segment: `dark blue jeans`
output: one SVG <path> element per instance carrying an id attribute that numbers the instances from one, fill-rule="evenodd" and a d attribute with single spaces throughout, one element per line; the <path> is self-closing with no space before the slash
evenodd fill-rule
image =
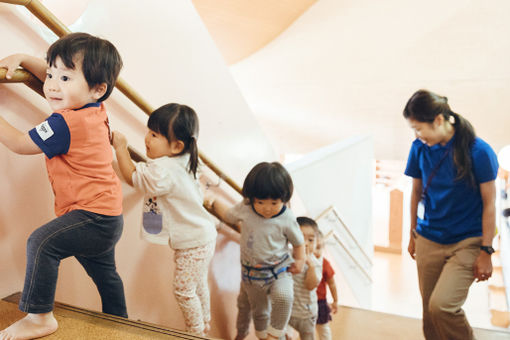
<path id="1" fill-rule="evenodd" d="M 27 240 L 27 266 L 24 287 L 19 306 L 20 310 L 29 313 L 46 313 L 53 310 L 58 271 L 61 259 L 73 256 L 79 261 L 96 285 L 101 297 L 103 312 L 123 317 L 127 317 L 123 283 L 116 269 L 115 260 L 115 246 L 121 235 L 123 227 L 123 216 L 106 216 L 82 210 L 75 210 L 57 218 L 35 230 Z"/>

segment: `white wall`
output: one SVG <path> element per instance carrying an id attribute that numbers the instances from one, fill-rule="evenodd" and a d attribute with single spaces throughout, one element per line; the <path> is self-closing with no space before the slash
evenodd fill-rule
<path id="1" fill-rule="evenodd" d="M 349 231 L 344 231 L 339 221 L 335 219 L 331 221 L 325 218 L 318 219 L 319 227 L 327 234 L 329 230 L 333 230 L 346 249 L 340 246 L 332 236 L 327 243 L 329 252 L 342 272 L 337 279 L 339 286 L 344 286 L 348 284 L 356 300 L 344 298 L 341 303 L 370 308 L 371 304 L 371 280 L 366 277 L 371 275 L 371 260 L 373 253 L 372 218 L 373 139 L 367 136 L 358 136 L 319 149 L 286 166 L 291 174 L 297 191 L 302 202 L 312 218 L 317 218 L 331 207 L 335 208 L 345 227 Z"/>
<path id="2" fill-rule="evenodd" d="M 282 34 L 263 49 L 230 68 L 250 105 L 281 153 L 305 153 L 316 148 L 354 135 L 373 134 L 376 159 L 406 159 L 413 135 L 402 117 L 402 110 L 407 100 L 416 89 L 426 88 L 447 96 L 454 111 L 466 116 L 474 125 L 479 135 L 486 140 L 497 150 L 510 141 L 508 134 L 510 103 L 507 99 L 510 88 L 510 42 L 508 35 L 510 24 L 507 15 L 510 11 L 510 2 L 503 0 L 488 1 L 478 0 L 425 1 L 393 0 L 383 1 L 361 0 L 320 0 Z"/>

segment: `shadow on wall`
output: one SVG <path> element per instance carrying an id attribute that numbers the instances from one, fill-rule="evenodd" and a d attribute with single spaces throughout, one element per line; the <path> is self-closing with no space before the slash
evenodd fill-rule
<path id="1" fill-rule="evenodd" d="M 235 335 L 235 318 L 231 315 L 237 315 L 237 297 L 240 285 L 240 255 L 239 244 L 231 238 L 236 235 L 233 235 L 227 230 L 223 232 L 220 228 L 215 252 L 209 271 L 209 286 L 211 293 L 211 311 L 212 319 L 211 325 L 212 329 L 211 336 L 216 336 L 222 339 L 234 339 Z"/>
<path id="2" fill-rule="evenodd" d="M 125 280 L 126 297 L 130 318 L 158 324 L 178 329 L 184 329 L 185 327 L 183 318 L 173 294 L 173 273 L 175 266 L 173 260 L 173 252 L 169 246 L 151 244 L 140 239 L 139 248 L 143 249 L 137 258 L 137 263 L 132 267 L 136 268 L 132 273 L 132 278 Z M 129 305 L 137 306 L 136 310 L 129 309 Z"/>

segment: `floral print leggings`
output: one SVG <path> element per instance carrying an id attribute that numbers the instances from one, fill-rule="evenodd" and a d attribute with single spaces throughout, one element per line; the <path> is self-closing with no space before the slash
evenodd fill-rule
<path id="1" fill-rule="evenodd" d="M 183 314 L 186 326 L 186 331 L 198 335 L 203 335 L 208 331 L 210 319 L 210 295 L 208 285 L 208 268 L 211 260 L 214 254 L 215 242 L 212 242 L 203 246 L 193 248 L 176 250 L 174 259 L 176 264 L 174 276 L 174 294 L 177 301 Z"/>

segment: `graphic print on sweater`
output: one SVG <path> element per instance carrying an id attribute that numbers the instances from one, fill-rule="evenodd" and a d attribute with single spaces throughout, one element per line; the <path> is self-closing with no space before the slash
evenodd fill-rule
<path id="1" fill-rule="evenodd" d="M 163 223 L 163 218 L 159 208 L 157 204 L 157 197 L 151 197 L 146 201 L 144 205 L 143 220 L 143 227 L 146 232 L 150 234 L 158 234 L 162 231 Z"/>

